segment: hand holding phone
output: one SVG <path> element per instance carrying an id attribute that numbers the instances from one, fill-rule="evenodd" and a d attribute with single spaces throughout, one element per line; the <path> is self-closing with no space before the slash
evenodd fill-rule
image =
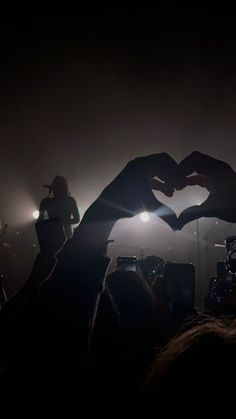
<path id="1" fill-rule="evenodd" d="M 137 260 L 136 256 L 129 257 L 127 256 L 119 256 L 118 258 L 117 256 L 117 261 L 116 265 L 117 269 L 123 270 L 132 271 L 136 272 L 137 270 Z"/>

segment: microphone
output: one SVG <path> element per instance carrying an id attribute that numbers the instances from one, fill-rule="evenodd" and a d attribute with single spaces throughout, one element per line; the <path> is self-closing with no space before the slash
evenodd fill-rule
<path id="1" fill-rule="evenodd" d="M 51 189 L 52 187 L 52 185 L 50 185 L 44 184 L 43 187 L 46 188 Z"/>

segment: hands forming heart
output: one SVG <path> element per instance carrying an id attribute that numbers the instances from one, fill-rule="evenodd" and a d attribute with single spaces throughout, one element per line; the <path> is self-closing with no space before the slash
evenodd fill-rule
<path id="1" fill-rule="evenodd" d="M 202 204 L 187 208 L 180 215 L 178 221 L 178 228 L 180 229 L 189 222 L 202 217 L 215 217 L 230 222 L 236 222 L 236 174 L 228 164 L 224 162 L 198 152 L 193 152 L 180 163 L 179 166 L 181 172 L 185 177 L 187 185 L 197 185 L 205 187 L 210 193 L 209 197 Z M 197 176 L 188 176 L 194 172 L 198 174 Z"/>
<path id="2" fill-rule="evenodd" d="M 236 222 L 236 174 L 230 166 L 224 162 L 198 152 L 193 152 L 178 164 L 166 153 L 155 154 L 140 158 L 130 161 L 127 165 L 113 181 L 107 186 L 94 204 L 96 209 L 102 209 L 106 219 L 115 220 L 126 217 L 131 217 L 143 211 L 153 212 L 162 219 L 174 230 L 181 229 L 186 224 L 201 217 L 216 217 L 231 222 Z M 172 209 L 165 205 L 155 197 L 153 190 L 157 190 L 163 192 L 167 197 L 172 197 L 176 190 L 181 190 L 190 185 L 198 185 L 206 188 L 210 193 L 207 200 L 200 205 L 186 208 L 178 217 Z"/>

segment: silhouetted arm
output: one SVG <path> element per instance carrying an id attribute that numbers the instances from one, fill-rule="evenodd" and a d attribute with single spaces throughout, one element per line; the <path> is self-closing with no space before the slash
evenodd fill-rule
<path id="1" fill-rule="evenodd" d="M 130 162 L 121 172 L 104 190 L 95 202 L 89 207 L 79 225 L 76 229 L 73 238 L 69 239 L 58 256 L 58 262 L 50 278 L 46 281 L 41 290 L 41 300 L 42 308 L 48 307 L 48 316 L 54 318 L 53 326 L 54 334 L 58 322 L 58 333 L 61 333 L 62 327 L 70 327 L 74 324 L 74 330 L 80 342 L 80 349 L 85 348 L 81 357 L 82 363 L 87 352 L 100 294 L 103 289 L 104 280 L 109 263 L 109 259 L 104 256 L 108 238 L 115 222 L 121 218 L 131 217 L 145 210 L 154 212 L 158 216 L 165 220 L 172 228 L 176 228 L 177 218 L 174 212 L 156 199 L 152 189 L 162 190 L 167 196 L 172 196 L 175 184 L 182 181 L 177 163 L 167 154 L 163 153 L 136 159 Z M 160 180 L 155 179 L 156 175 Z"/>
<path id="2" fill-rule="evenodd" d="M 78 208 L 76 201 L 73 197 L 70 197 L 71 203 L 71 213 L 72 217 L 71 220 L 71 224 L 76 224 L 80 222 L 80 216 Z"/>
<path id="3" fill-rule="evenodd" d="M 38 220 L 43 220 L 46 212 L 46 199 L 42 199 L 44 200 L 41 200 L 39 210 L 39 215 Z"/>

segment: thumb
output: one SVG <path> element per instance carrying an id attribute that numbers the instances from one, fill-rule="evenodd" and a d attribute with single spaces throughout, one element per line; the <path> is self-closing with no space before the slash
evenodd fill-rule
<path id="1" fill-rule="evenodd" d="M 179 215 L 178 220 L 178 227 L 180 231 L 186 224 L 190 222 L 198 219 L 202 217 L 212 217 L 216 216 L 212 213 L 211 213 L 208 201 L 207 199 L 205 202 L 200 205 L 196 205 L 188 208 L 186 209 Z"/>

